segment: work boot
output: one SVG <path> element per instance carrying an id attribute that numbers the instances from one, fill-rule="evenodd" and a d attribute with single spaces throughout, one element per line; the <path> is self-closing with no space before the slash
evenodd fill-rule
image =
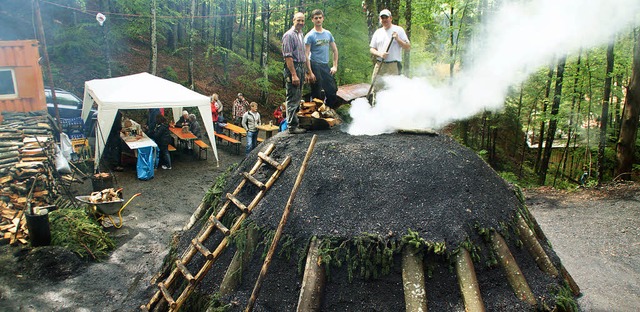
<path id="1" fill-rule="evenodd" d="M 302 134 L 306 132 L 306 129 L 300 128 L 295 128 L 291 127 L 293 128 L 289 128 L 289 133 L 292 134 Z"/>

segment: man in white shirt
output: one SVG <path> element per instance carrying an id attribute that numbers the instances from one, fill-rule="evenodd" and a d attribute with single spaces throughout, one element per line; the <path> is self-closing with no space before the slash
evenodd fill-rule
<path id="1" fill-rule="evenodd" d="M 401 70 L 402 54 L 403 50 L 409 50 L 411 46 L 405 31 L 402 27 L 393 24 L 390 10 L 384 9 L 379 14 L 379 19 L 382 26 L 374 33 L 370 42 L 370 53 L 376 57 L 378 61 L 382 61 L 378 75 L 399 75 Z"/>

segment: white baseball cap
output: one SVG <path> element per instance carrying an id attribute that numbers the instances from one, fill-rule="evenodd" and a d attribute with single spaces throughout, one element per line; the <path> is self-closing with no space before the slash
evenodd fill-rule
<path id="1" fill-rule="evenodd" d="M 385 16 L 389 17 L 391 16 L 391 12 L 387 9 L 382 9 L 384 10 L 380 11 L 379 15 L 380 17 Z"/>

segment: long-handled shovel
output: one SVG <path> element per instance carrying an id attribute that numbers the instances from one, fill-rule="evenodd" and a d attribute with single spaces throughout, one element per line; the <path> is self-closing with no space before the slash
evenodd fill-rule
<path id="1" fill-rule="evenodd" d="M 372 81 L 366 97 L 369 102 L 372 107 L 373 105 L 372 99 L 371 97 L 374 86 L 377 79 L 380 68 L 383 61 L 384 60 L 377 60 L 376 64 L 375 64 L 372 76 Z M 386 48 L 385 52 L 386 54 L 389 50 L 391 45 L 395 37 L 391 37 L 391 39 L 388 44 Z"/>

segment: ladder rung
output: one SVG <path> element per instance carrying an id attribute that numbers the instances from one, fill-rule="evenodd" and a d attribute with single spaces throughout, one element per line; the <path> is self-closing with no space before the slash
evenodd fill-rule
<path id="1" fill-rule="evenodd" d="M 169 305 L 171 309 L 174 309 L 176 307 L 176 303 L 172 297 L 168 290 L 165 286 L 163 282 L 160 282 L 158 285 L 163 295 L 163 296 Z"/>
<path id="2" fill-rule="evenodd" d="M 259 153 L 258 154 L 259 158 L 266 162 L 278 170 L 282 170 L 283 169 L 281 165 L 276 161 L 270 157 L 261 152 Z"/>
<path id="3" fill-rule="evenodd" d="M 200 243 L 198 239 L 194 239 L 192 240 L 192 244 L 207 260 L 213 259 L 213 255 L 205 246 Z"/>
<path id="4" fill-rule="evenodd" d="M 230 230 L 226 227 L 213 215 L 211 215 L 209 219 L 209 221 L 213 223 L 218 230 L 219 230 L 226 236 L 230 235 Z"/>
<path id="5" fill-rule="evenodd" d="M 244 177 L 255 185 L 262 190 L 263 190 L 266 188 L 265 184 L 259 181 L 254 177 L 248 173 L 247 172 L 243 172 Z"/>
<path id="6" fill-rule="evenodd" d="M 248 208 L 236 198 L 233 194 L 229 193 L 227 193 L 227 199 L 231 200 L 243 213 L 247 213 L 248 215 L 249 211 Z"/>
<path id="7" fill-rule="evenodd" d="M 189 282 L 191 284 L 195 283 L 195 280 L 193 276 L 187 268 L 182 262 L 181 260 L 176 260 L 176 265 L 183 275 Z"/>

